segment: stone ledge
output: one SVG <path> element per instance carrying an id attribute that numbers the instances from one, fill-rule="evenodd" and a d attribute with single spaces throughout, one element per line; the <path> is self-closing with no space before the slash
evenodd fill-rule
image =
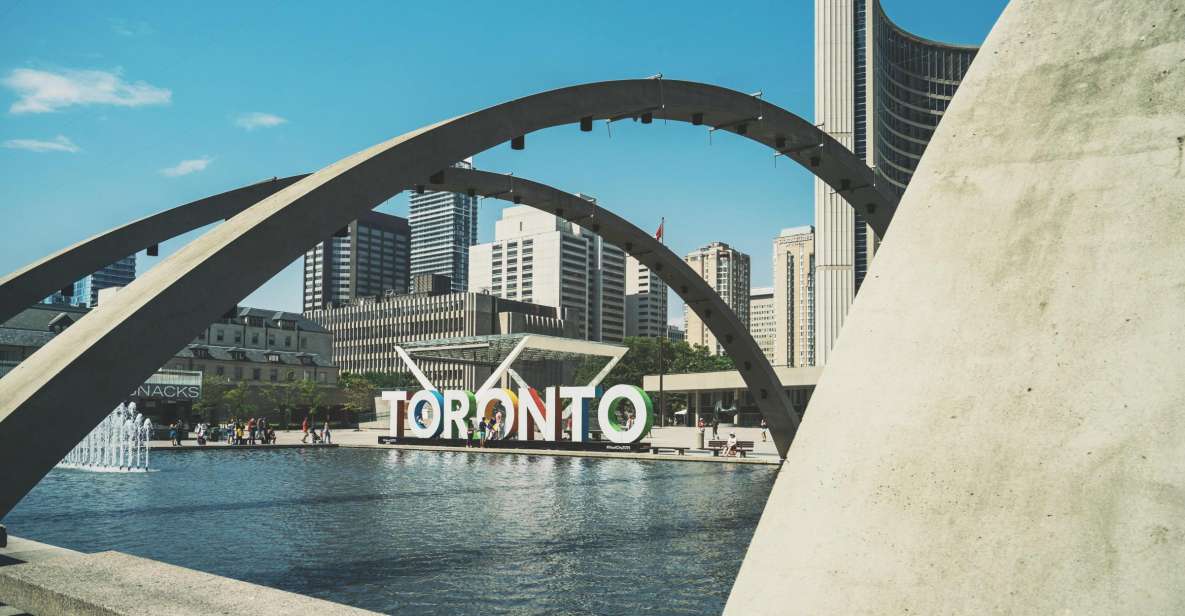
<path id="1" fill-rule="evenodd" d="M 39 616 L 62 614 L 85 616 L 151 616 L 161 614 L 188 616 L 252 614 L 261 616 L 308 614 L 331 615 L 367 615 L 376 613 L 331 602 L 120 553 L 110 551 L 93 554 L 73 553 L 35 562 L 0 567 L 0 602 Z"/>

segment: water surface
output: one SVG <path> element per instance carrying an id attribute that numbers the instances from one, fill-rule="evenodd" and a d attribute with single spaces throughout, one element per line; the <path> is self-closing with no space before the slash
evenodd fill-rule
<path id="1" fill-rule="evenodd" d="M 111 549 L 377 611 L 405 614 L 719 614 L 771 488 L 776 468 L 767 466 L 337 448 L 153 453 L 152 463 L 158 472 L 131 474 L 54 470 L 4 519 L 12 534 L 88 552 Z"/>

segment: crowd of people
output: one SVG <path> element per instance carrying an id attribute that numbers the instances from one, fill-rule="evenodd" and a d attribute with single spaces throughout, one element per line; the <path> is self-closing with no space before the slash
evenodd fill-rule
<path id="1" fill-rule="evenodd" d="M 242 419 L 231 418 L 222 427 L 222 440 L 229 445 L 241 445 L 274 444 L 276 440 L 275 430 L 265 417 Z"/>
<path id="2" fill-rule="evenodd" d="M 475 429 L 471 430 L 467 428 L 467 433 L 461 436 L 465 439 L 466 447 L 485 447 L 487 442 L 491 440 L 499 440 L 503 438 L 502 432 L 504 424 L 504 416 L 503 412 L 500 408 L 489 418 L 481 418 L 478 423 Z"/>

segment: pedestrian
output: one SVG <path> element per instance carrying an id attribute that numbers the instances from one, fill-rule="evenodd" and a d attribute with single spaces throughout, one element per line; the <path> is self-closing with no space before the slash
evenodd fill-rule
<path id="1" fill-rule="evenodd" d="M 479 441 L 479 447 L 484 448 L 486 439 L 487 426 L 486 422 L 483 418 L 479 423 L 478 427 Z"/>
<path id="2" fill-rule="evenodd" d="M 718 417 L 713 417 L 711 426 L 712 432 L 712 439 L 718 439 L 718 429 L 720 422 Z"/>
<path id="3" fill-rule="evenodd" d="M 236 421 L 235 430 L 235 445 L 243 445 L 245 442 L 245 427 L 243 421 Z"/>
<path id="4" fill-rule="evenodd" d="M 178 442 L 177 437 L 177 422 L 172 422 L 169 427 L 170 445 L 176 446 Z"/>
<path id="5" fill-rule="evenodd" d="M 766 419 L 763 417 L 760 421 L 760 426 L 762 439 L 762 443 L 767 441 L 768 427 Z"/>
<path id="6" fill-rule="evenodd" d="M 322 433 L 322 441 L 327 444 L 332 443 L 331 436 L 330 426 L 328 418 L 324 422 Z"/>
<path id="7" fill-rule="evenodd" d="M 309 419 L 307 415 L 302 422 L 302 432 L 303 434 L 301 442 L 306 444 L 309 434 Z"/>
<path id="8" fill-rule="evenodd" d="M 206 443 L 205 437 L 206 433 L 206 426 L 204 422 L 199 422 L 196 427 L 195 433 L 197 444 L 200 446 L 204 446 Z"/>
<path id="9" fill-rule="evenodd" d="M 256 444 L 256 418 L 249 418 L 247 422 L 247 432 L 248 444 L 252 445 Z"/>
<path id="10" fill-rule="evenodd" d="M 489 435 L 487 440 L 494 440 L 498 438 L 498 418 L 496 414 L 489 420 L 488 429 Z"/>

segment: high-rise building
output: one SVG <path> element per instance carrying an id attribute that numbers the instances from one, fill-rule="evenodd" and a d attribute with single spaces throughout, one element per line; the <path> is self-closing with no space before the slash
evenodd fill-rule
<path id="1" fill-rule="evenodd" d="M 136 276 L 136 256 L 133 254 L 107 266 L 73 283 L 68 296 L 60 290 L 43 300 L 47 304 L 66 304 L 82 307 L 96 307 L 99 302 L 99 291 L 106 288 L 127 286 L 133 282 Z"/>
<path id="2" fill-rule="evenodd" d="M 722 242 L 713 242 L 686 255 L 684 261 L 719 294 L 723 300 L 734 312 L 745 327 L 749 327 L 750 257 Z M 705 346 L 714 354 L 722 354 L 724 350 L 709 329 L 696 314 L 685 306 L 684 311 L 685 336 L 688 344 Z"/>
<path id="3" fill-rule="evenodd" d="M 625 254 L 620 249 L 604 241 L 600 236 L 549 213 L 527 206 L 513 206 L 505 209 L 496 224 L 494 241 L 473 246 L 470 253 L 469 291 L 493 294 L 498 297 L 559 308 L 576 326 L 580 338 L 604 342 L 620 342 L 625 334 Z"/>
<path id="4" fill-rule="evenodd" d="M 815 0 L 815 120 L 825 131 L 876 169 L 876 181 L 902 195 L 930 138 L 975 55 L 978 48 L 940 43 L 908 33 L 889 20 L 878 0 Z M 862 218 L 824 182 L 815 180 L 816 261 L 816 362 L 824 366 L 876 248 L 876 238 Z"/>
<path id="5" fill-rule="evenodd" d="M 409 218 L 411 237 L 411 274 L 442 274 L 450 277 L 453 291 L 465 291 L 468 277 L 470 247 L 477 243 L 478 209 L 477 197 L 465 194 L 425 190 L 421 193 L 413 192 L 410 197 Z M 453 165 L 460 168 L 473 169 L 472 157 Z"/>
<path id="6" fill-rule="evenodd" d="M 750 320 L 749 327 L 750 334 L 768 360 L 774 362 L 774 355 L 776 322 L 775 317 L 775 293 L 773 287 L 752 288 L 749 297 Z"/>
<path id="7" fill-rule="evenodd" d="M 668 321 L 668 288 L 656 274 L 634 257 L 628 256 L 626 260 L 626 335 L 633 337 L 661 337 L 667 333 Z"/>
<path id="8" fill-rule="evenodd" d="M 815 365 L 815 235 L 813 226 L 802 226 L 782 230 L 773 242 L 773 255 L 775 339 L 771 361 L 775 366 L 788 366 L 801 367 Z"/>
<path id="9" fill-rule="evenodd" d="M 575 329 L 564 321 L 562 312 L 553 307 L 498 298 L 482 293 L 452 293 L 440 287 L 434 290 L 429 283 L 425 292 L 360 299 L 348 305 L 307 311 L 305 316 L 333 333 L 333 361 L 344 371 L 356 373 L 373 372 L 405 372 L 409 369 L 394 347 L 428 341 L 442 341 L 485 336 L 529 333 L 572 338 Z M 441 388 L 462 388 L 474 390 L 489 376 L 491 367 L 477 362 L 459 363 L 455 361 L 423 359 L 416 362 L 433 384 Z M 523 375 L 531 382 L 537 382 L 524 370 Z"/>
<path id="10" fill-rule="evenodd" d="M 344 305 L 358 298 L 379 296 L 388 292 L 406 293 L 409 287 L 409 231 L 407 219 L 377 212 L 368 212 L 361 217 L 311 249 L 304 255 L 303 310 L 307 311 L 334 305 Z"/>

